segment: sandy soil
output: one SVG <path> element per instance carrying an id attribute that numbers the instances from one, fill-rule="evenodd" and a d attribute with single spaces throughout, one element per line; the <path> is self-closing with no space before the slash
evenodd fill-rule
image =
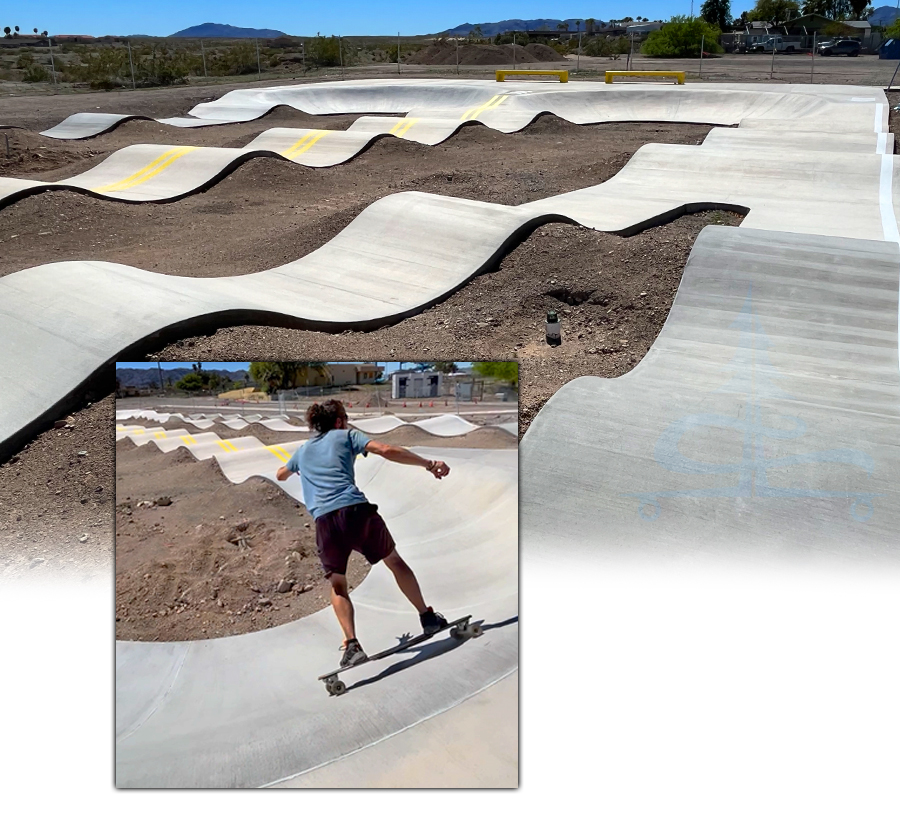
<path id="1" fill-rule="evenodd" d="M 330 591 L 316 554 L 315 523 L 303 507 L 272 483 L 255 478 L 236 486 L 225 479 L 214 460 L 196 461 L 185 448 L 163 454 L 150 443 L 139 448 L 126 438 L 116 443 L 116 635 L 118 639 L 153 641 L 201 639 L 261 630 L 306 616 L 330 604 Z M 500 431 L 485 429 L 477 446 L 467 443 L 471 436 L 454 439 L 429 437 L 432 447 L 509 447 L 516 439 Z M 352 556 L 348 576 L 351 588 L 358 586 L 371 567 L 357 554 Z M 414 435 L 418 446 L 422 430 L 404 428 L 381 436 L 388 442 L 403 445 L 405 437 Z"/>

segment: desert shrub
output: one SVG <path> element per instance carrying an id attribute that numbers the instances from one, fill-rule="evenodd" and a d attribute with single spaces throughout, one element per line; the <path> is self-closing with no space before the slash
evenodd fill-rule
<path id="1" fill-rule="evenodd" d="M 720 30 L 699 17 L 675 16 L 660 29 L 649 34 L 641 49 L 642 54 L 654 57 L 686 58 L 700 56 L 701 43 L 703 39 L 704 50 L 710 53 L 723 51 L 719 44 Z"/>
<path id="2" fill-rule="evenodd" d="M 317 33 L 316 37 L 306 42 L 306 55 L 307 63 L 314 67 L 336 66 L 340 64 L 341 60 L 338 38 L 333 36 L 326 38 Z"/>
<path id="3" fill-rule="evenodd" d="M 45 67 L 39 64 L 33 63 L 27 67 L 23 75 L 23 81 L 27 83 L 38 83 L 47 82 L 51 80 L 50 74 Z"/>
<path id="4" fill-rule="evenodd" d="M 626 37 L 615 38 L 600 36 L 591 39 L 582 45 L 584 55 L 596 57 L 610 57 L 614 55 L 628 54 L 630 50 L 630 40 Z"/>

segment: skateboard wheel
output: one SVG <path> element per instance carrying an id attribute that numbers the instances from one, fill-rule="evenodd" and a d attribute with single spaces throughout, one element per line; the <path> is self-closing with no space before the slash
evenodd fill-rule
<path id="1" fill-rule="evenodd" d="M 338 696 L 342 695 L 346 690 L 346 684 L 342 681 L 338 680 L 331 684 L 330 691 L 333 695 Z"/>
<path id="2" fill-rule="evenodd" d="M 450 636 L 456 639 L 460 639 L 464 638 L 464 634 L 459 627 L 455 626 L 450 629 Z"/>
<path id="3" fill-rule="evenodd" d="M 472 637 L 475 638 L 479 637 L 483 634 L 483 630 L 481 624 L 472 624 L 469 628 L 469 632 Z"/>

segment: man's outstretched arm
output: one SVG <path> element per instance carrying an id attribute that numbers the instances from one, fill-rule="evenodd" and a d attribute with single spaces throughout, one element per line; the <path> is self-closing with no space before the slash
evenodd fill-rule
<path id="1" fill-rule="evenodd" d="M 444 461 L 426 459 L 405 448 L 395 446 L 372 440 L 365 447 L 366 452 L 378 455 L 392 462 L 423 467 L 430 472 L 438 479 L 445 477 L 450 471 L 449 467 Z"/>
<path id="2" fill-rule="evenodd" d="M 276 477 L 278 481 L 282 481 L 287 480 L 291 476 L 292 472 L 286 467 L 282 466 L 276 473 Z"/>

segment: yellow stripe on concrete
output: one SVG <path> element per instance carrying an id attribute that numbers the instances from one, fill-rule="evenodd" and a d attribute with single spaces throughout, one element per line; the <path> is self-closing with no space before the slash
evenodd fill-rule
<path id="1" fill-rule="evenodd" d="M 236 452 L 237 448 L 230 441 L 226 440 L 217 440 L 218 444 L 227 452 Z"/>
<path id="2" fill-rule="evenodd" d="M 464 121 L 471 119 L 475 119 L 484 112 L 495 108 L 504 102 L 508 97 L 508 95 L 495 95 L 484 104 L 477 107 L 472 108 L 464 113 L 460 120 Z"/>
<path id="3" fill-rule="evenodd" d="M 316 143 L 330 132 L 326 130 L 313 131 L 306 135 L 281 154 L 286 158 L 293 159 L 306 152 Z"/>
<path id="4" fill-rule="evenodd" d="M 394 128 L 391 129 L 390 133 L 398 137 L 402 137 L 416 122 L 420 120 L 419 118 L 402 119 Z"/>
<path id="5" fill-rule="evenodd" d="M 162 430 L 154 432 L 154 437 L 158 439 L 161 439 L 166 438 L 167 435 L 165 430 Z"/>
<path id="6" fill-rule="evenodd" d="M 266 449 L 275 456 L 283 463 L 285 463 L 291 458 L 287 451 L 280 446 L 266 446 Z"/>
<path id="7" fill-rule="evenodd" d="M 196 147 L 186 146 L 169 150 L 135 173 L 124 179 L 106 186 L 93 189 L 98 192 L 123 191 L 135 187 L 156 176 L 178 159 L 196 149 Z"/>
<path id="8" fill-rule="evenodd" d="M 136 435 L 141 435 L 147 432 L 142 428 L 136 428 L 138 429 L 134 429 L 132 433 Z"/>
<path id="9" fill-rule="evenodd" d="M 189 436 L 182 436 L 181 438 L 186 445 L 195 445 L 196 441 L 193 437 Z"/>

